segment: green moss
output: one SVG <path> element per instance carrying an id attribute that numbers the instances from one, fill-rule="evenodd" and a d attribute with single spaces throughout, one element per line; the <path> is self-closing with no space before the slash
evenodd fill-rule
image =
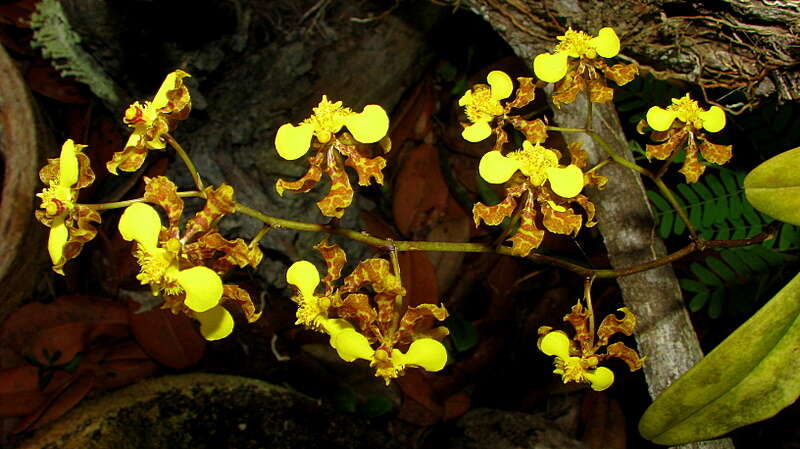
<path id="1" fill-rule="evenodd" d="M 63 77 L 73 77 L 78 81 L 89 86 L 92 92 L 110 106 L 115 107 L 119 106 L 120 100 L 117 87 L 111 78 L 107 75 L 94 58 L 81 47 L 81 38 L 71 27 L 61 5 L 58 0 L 42 0 L 38 4 L 34 13 L 31 17 L 31 27 L 34 31 L 33 38 L 31 44 L 32 48 L 41 48 L 43 56 L 51 61 L 54 67 Z"/>

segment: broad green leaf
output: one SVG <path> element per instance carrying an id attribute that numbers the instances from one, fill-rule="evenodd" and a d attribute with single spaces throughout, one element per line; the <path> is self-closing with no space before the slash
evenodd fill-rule
<path id="1" fill-rule="evenodd" d="M 639 424 L 640 433 L 649 440 L 661 445 L 676 445 L 715 438 L 739 427 L 768 418 L 795 401 L 800 394 L 800 376 L 797 376 L 798 362 L 797 348 L 800 344 L 800 275 L 797 275 L 774 297 L 753 316 L 696 365 L 665 390 L 645 412 Z"/>
<path id="2" fill-rule="evenodd" d="M 758 166 L 749 173 L 744 181 L 745 191 L 748 201 L 758 210 L 778 220 L 800 226 L 800 169 L 800 148 L 795 148 L 771 158 Z"/>
<path id="3" fill-rule="evenodd" d="M 443 322 L 450 332 L 450 336 L 453 342 L 453 346 L 457 352 L 467 351 L 476 345 L 478 341 L 478 336 L 477 331 L 472 322 L 464 318 L 464 316 L 457 312 L 454 312 Z"/>

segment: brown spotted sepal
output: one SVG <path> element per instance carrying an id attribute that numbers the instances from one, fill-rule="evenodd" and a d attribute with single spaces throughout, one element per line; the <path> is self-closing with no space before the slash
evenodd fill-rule
<path id="1" fill-rule="evenodd" d="M 97 232 L 95 225 L 102 221 L 98 212 L 91 208 L 77 203 L 79 190 L 88 186 L 94 181 L 95 176 L 90 166 L 90 159 L 81 151 L 87 146 L 76 144 L 69 138 L 63 145 L 59 158 L 51 158 L 40 171 L 40 178 L 46 186 L 36 195 L 42 201 L 39 209 L 35 211 L 36 218 L 44 225 L 50 228 L 48 247 L 52 263 L 52 268 L 55 272 L 63 275 L 63 266 L 69 260 L 77 257 L 85 244 L 96 236 Z"/>
<path id="2" fill-rule="evenodd" d="M 607 86 L 606 79 L 610 79 L 620 86 L 624 85 L 633 80 L 638 74 L 638 66 L 634 64 L 617 64 L 609 67 L 602 58 L 590 59 L 583 58 L 576 67 L 568 72 L 564 78 L 557 82 L 554 88 L 552 99 L 555 106 L 572 103 L 579 94 L 588 89 L 590 102 L 599 103 L 607 103 L 613 100 L 614 89 Z"/>
<path id="3" fill-rule="evenodd" d="M 111 160 L 106 164 L 110 173 L 117 174 L 117 169 L 129 172 L 137 171 L 142 165 L 149 150 L 163 150 L 166 146 L 164 135 L 175 129 L 177 122 L 187 118 L 191 110 L 191 100 L 188 90 L 182 80 L 191 75 L 181 70 L 177 70 L 168 74 L 152 101 L 136 102 L 129 106 L 124 113 L 123 122 L 134 129 L 122 151 L 114 153 Z"/>

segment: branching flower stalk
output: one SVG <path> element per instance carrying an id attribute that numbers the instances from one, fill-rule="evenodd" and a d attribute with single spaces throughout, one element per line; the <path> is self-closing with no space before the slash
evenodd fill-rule
<path id="1" fill-rule="evenodd" d="M 481 158 L 477 168 L 481 179 L 505 190 L 505 199 L 495 205 L 473 204 L 474 226 L 506 224 L 494 242 L 395 241 L 340 226 L 340 220 L 355 194 L 346 166 L 356 171 L 358 185 L 384 184 L 385 153 L 391 151 L 388 114 L 380 105 L 370 104 L 358 112 L 324 95 L 309 117 L 297 124 L 285 123 L 276 131 L 275 148 L 279 156 L 290 161 L 305 157 L 309 168 L 298 180 L 277 180 L 276 193 L 304 193 L 315 187 L 324 176 L 331 179 L 329 192 L 316 204 L 323 215 L 331 218 L 325 225 L 271 216 L 237 201 L 232 185 L 206 186 L 193 160 L 171 133 L 191 112 L 191 96 L 182 79 L 191 76 L 180 69 L 168 74 L 152 100 L 132 103 L 122 119 L 133 130 L 123 149 L 105 165 L 110 172 L 139 170 L 150 151 L 174 150 L 193 179 L 195 190 L 180 191 L 167 177 L 144 178 L 145 192 L 141 198 L 98 204 L 78 204 L 77 194 L 95 179 L 82 145 L 67 140 L 58 159 L 51 159 L 39 174 L 46 186 L 38 196 L 43 200 L 37 218 L 51 229 L 48 247 L 56 273 L 94 237 L 101 211 L 124 209 L 118 227 L 123 239 L 132 242 L 132 251 L 141 269 L 136 278 L 164 301 L 162 307 L 190 316 L 200 323 L 200 332 L 208 341 L 224 338 L 232 332 L 235 322 L 229 308 L 237 305 L 250 323 L 260 318 L 248 291 L 235 284 L 225 284 L 230 269 L 259 266 L 262 258 L 260 243 L 270 230 L 282 228 L 338 236 L 375 247 L 389 254 L 360 261 L 352 272 L 343 277 L 347 256 L 341 247 L 325 239 L 315 246 L 328 268 L 324 278 L 310 261 L 295 261 L 286 273 L 287 284 L 292 285 L 298 325 L 329 335 L 331 347 L 347 362 L 364 359 L 387 384 L 412 367 L 434 372 L 444 369 L 449 356 L 442 340 L 450 333 L 446 327 L 435 324 L 446 319 L 449 313 L 436 297 L 410 308 L 397 257 L 400 251 L 491 253 L 526 258 L 539 264 L 568 270 L 585 278 L 583 295 L 564 318 L 574 328 L 574 335 L 542 325 L 539 330 L 539 349 L 554 358 L 555 371 L 566 382 L 582 382 L 599 391 L 611 387 L 615 373 L 599 364 L 612 356 L 624 360 L 632 371 L 640 369 L 644 359 L 621 342 L 609 344 L 609 338 L 618 333 L 631 336 L 637 318 L 625 307 L 604 318 L 596 330 L 591 287 L 596 278 L 618 278 L 669 264 L 696 251 L 750 245 L 775 237 L 775 229 L 741 240 L 700 240 L 686 212 L 662 178 L 677 151 L 687 149 L 681 170 L 688 183 L 696 182 L 706 169 L 704 162 L 725 164 L 733 154 L 730 146 L 711 143 L 705 134 L 719 132 L 725 125 L 725 113 L 716 105 L 706 110 L 687 95 L 662 108 L 654 105 L 636 129 L 642 133 L 649 131 L 655 144 L 647 145 L 646 157 L 666 161 L 657 174 L 623 157 L 593 129 L 593 103 L 610 103 L 614 93 L 607 80 L 623 86 L 639 74 L 636 64 L 608 64 L 620 52 L 620 42 L 614 30 L 606 26 L 594 36 L 568 28 L 552 52 L 539 54 L 532 63 L 536 77 L 512 78 L 498 69 L 489 73 L 485 83 L 476 84 L 457 101 L 465 109 L 462 138 L 475 143 L 495 137 L 493 145 Z M 687 227 L 692 239 L 686 247 L 650 262 L 619 269 L 592 268 L 537 251 L 547 233 L 576 236 L 582 228 L 596 225 L 596 207 L 583 192 L 586 187 L 604 188 L 610 179 L 597 173 L 612 161 L 651 179 Z M 555 107 L 572 102 L 583 92 L 588 100 L 585 128 L 548 127 L 543 120 L 520 114 L 544 83 L 555 83 L 551 100 Z M 588 154 L 576 143 L 562 149 L 548 147 L 548 131 L 586 133 L 607 153 L 609 158 L 588 169 Z M 249 216 L 264 224 L 250 241 L 225 239 L 217 226 L 221 218 L 234 212 Z M 184 198 L 200 198 L 206 204 L 195 216 L 183 221 Z M 524 136 L 521 144 L 512 144 L 510 127 Z"/>

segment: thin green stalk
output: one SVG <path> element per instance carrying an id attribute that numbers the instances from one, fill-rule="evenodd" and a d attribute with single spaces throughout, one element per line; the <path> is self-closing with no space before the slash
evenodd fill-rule
<path id="1" fill-rule="evenodd" d="M 85 206 L 97 211 L 110 210 L 124 208 L 138 202 L 144 202 L 144 198 L 138 198 L 134 199 L 107 203 L 89 204 L 79 204 Z M 178 197 L 184 198 L 193 197 L 202 197 L 202 193 L 196 191 L 177 192 Z"/>
<path id="2" fill-rule="evenodd" d="M 613 149 L 599 134 L 592 130 L 577 128 L 570 128 L 547 126 L 547 130 L 566 132 L 580 132 L 588 135 L 617 163 L 653 180 L 659 191 L 675 210 L 680 218 L 685 224 L 693 240 L 698 240 L 698 236 L 684 208 L 677 200 L 674 194 L 664 183 L 664 182 L 650 171 L 627 159 L 616 153 Z"/>
<path id="3" fill-rule="evenodd" d="M 193 180 L 198 191 L 200 191 L 203 197 L 205 197 L 204 186 L 201 178 L 193 162 L 186 152 L 182 147 L 169 133 L 163 135 L 167 141 L 175 150 L 186 166 Z"/>

